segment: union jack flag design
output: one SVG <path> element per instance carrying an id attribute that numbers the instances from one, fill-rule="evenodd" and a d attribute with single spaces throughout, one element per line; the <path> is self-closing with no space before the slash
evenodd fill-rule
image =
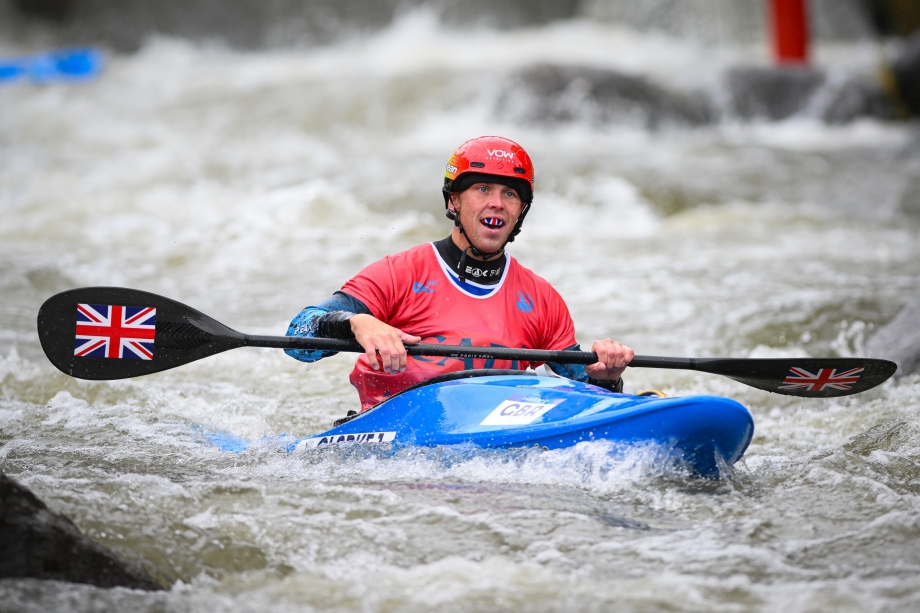
<path id="1" fill-rule="evenodd" d="M 802 368 L 792 367 L 779 388 L 787 390 L 802 390 L 819 392 L 827 388 L 839 390 L 850 390 L 852 385 L 858 381 L 864 368 L 860 367 L 838 373 L 837 369 L 825 368 L 819 369 L 816 374 Z"/>
<path id="2" fill-rule="evenodd" d="M 75 356 L 84 357 L 122 358 L 148 360 L 153 359 L 155 333 L 156 311 L 155 307 L 139 307 L 111 305 L 77 304 Z"/>

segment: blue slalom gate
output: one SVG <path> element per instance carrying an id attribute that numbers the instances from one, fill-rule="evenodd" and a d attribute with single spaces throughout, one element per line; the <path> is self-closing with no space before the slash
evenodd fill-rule
<path id="1" fill-rule="evenodd" d="M 26 56 L 11 58 L 0 58 L 0 84 L 27 81 L 40 83 L 84 81 L 92 79 L 101 73 L 104 63 L 102 51 L 92 48 L 58 50 Z"/>

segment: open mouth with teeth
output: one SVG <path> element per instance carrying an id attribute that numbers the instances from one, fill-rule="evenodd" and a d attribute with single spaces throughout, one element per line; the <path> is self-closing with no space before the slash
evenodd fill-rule
<path id="1" fill-rule="evenodd" d="M 502 227 L 504 224 L 504 220 L 497 218 L 488 217 L 481 220 L 482 224 L 489 228 L 496 229 Z"/>

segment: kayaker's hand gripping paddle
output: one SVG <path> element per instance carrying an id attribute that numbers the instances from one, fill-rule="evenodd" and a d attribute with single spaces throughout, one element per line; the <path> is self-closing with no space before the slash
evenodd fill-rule
<path id="1" fill-rule="evenodd" d="M 238 347 L 265 347 L 287 349 L 324 350 L 364 353 L 364 349 L 354 341 L 318 338 L 263 336 L 242 334 L 190 307 L 165 297 L 138 290 L 109 287 L 91 287 L 66 291 L 49 298 L 38 311 L 38 333 L 43 350 L 56 368 L 73 377 L 92 380 L 109 380 L 140 376 L 169 369 Z M 762 359 L 653 357 L 636 355 L 628 367 L 692 370 L 725 376 L 752 387 L 781 394 L 804 397 L 829 397 L 851 395 L 876 387 L 893 375 L 897 367 L 892 361 L 864 358 L 784 358 Z M 409 355 L 583 364 L 598 362 L 594 352 L 558 351 L 489 347 L 453 346 L 423 343 L 405 346 Z"/>

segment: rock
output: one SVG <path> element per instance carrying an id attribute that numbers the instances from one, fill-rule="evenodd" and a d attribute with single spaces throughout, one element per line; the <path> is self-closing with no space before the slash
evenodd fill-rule
<path id="1" fill-rule="evenodd" d="M 895 105 L 880 85 L 876 76 L 853 74 L 837 78 L 820 95 L 814 110 L 829 124 L 844 124 L 861 117 L 870 117 L 883 120 L 894 120 L 898 118 L 898 113 Z"/>
<path id="2" fill-rule="evenodd" d="M 825 82 L 827 75 L 822 71 L 806 67 L 758 67 L 738 67 L 727 71 L 726 82 L 731 100 L 732 111 L 743 119 L 757 119 L 782 120 L 802 112 L 807 108 L 812 98 Z"/>
<path id="3" fill-rule="evenodd" d="M 920 116 L 920 32 L 916 32 L 907 42 L 902 52 L 891 68 L 900 98 L 914 116 Z"/>
<path id="4" fill-rule="evenodd" d="M 863 116 L 889 120 L 897 116 L 895 106 L 870 74 L 836 72 L 831 74 L 823 70 L 806 67 L 739 66 L 729 69 L 723 76 L 724 94 L 676 91 L 652 82 L 644 77 L 593 67 L 544 64 L 518 70 L 498 101 L 499 114 L 513 120 L 549 123 L 586 121 L 597 124 L 619 123 L 651 130 L 664 126 L 696 127 L 721 121 L 723 115 L 745 121 L 779 121 L 797 116 L 810 117 L 834 124 L 846 123 Z"/>
<path id="5" fill-rule="evenodd" d="M 834 124 L 848 123 L 862 116 L 886 120 L 896 119 L 897 113 L 894 105 L 873 76 L 859 73 L 831 73 L 805 66 L 783 66 L 777 67 L 745 66 L 730 69 L 725 76 L 729 113 L 743 120 L 763 119 L 778 121 L 795 116 L 815 117 Z"/>
<path id="6" fill-rule="evenodd" d="M 870 357 L 892 360 L 898 364 L 898 369 L 894 376 L 899 377 L 920 372 L 920 298 L 906 307 L 890 322 L 869 339 L 866 347 Z"/>
<path id="7" fill-rule="evenodd" d="M 499 102 L 501 112 L 512 119 L 544 122 L 587 121 L 598 123 L 618 122 L 654 129 L 666 124 L 697 126 L 712 123 L 715 118 L 711 101 L 703 94 L 670 91 L 641 77 L 610 70 L 579 66 L 564 66 L 544 64 L 519 71 Z"/>
<path id="8" fill-rule="evenodd" d="M 52 511 L 28 489 L 0 473 L 0 578 L 33 578 L 92 584 L 102 588 L 123 587 L 146 590 L 159 590 L 163 588 L 139 569 L 118 557 L 115 553 L 88 538 L 66 517 Z"/>

